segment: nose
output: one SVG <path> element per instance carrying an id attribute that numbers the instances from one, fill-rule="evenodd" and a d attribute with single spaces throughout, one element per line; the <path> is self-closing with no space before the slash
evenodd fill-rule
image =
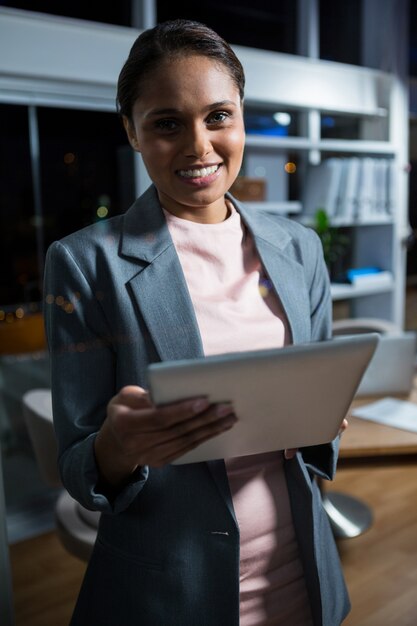
<path id="1" fill-rule="evenodd" d="M 186 134 L 184 148 L 185 156 L 200 159 L 209 153 L 212 149 L 209 131 L 204 125 L 196 124 L 189 128 Z"/>

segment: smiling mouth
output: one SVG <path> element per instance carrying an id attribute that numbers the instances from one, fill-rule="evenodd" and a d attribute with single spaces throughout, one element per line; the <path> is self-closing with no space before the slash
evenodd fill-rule
<path id="1" fill-rule="evenodd" d="M 211 166 L 195 169 L 179 170 L 178 173 L 179 176 L 190 179 L 199 178 L 204 178 L 212 175 L 217 172 L 220 166 L 219 164 Z"/>

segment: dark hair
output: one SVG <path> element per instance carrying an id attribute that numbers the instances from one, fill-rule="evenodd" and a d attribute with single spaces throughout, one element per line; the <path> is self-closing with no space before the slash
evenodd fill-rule
<path id="1" fill-rule="evenodd" d="M 140 96 L 141 84 L 144 79 L 148 77 L 158 64 L 167 58 L 192 54 L 209 57 L 226 67 L 239 92 L 243 101 L 245 78 L 243 68 L 239 60 L 227 42 L 222 39 L 217 33 L 205 25 L 195 21 L 179 19 L 162 23 L 141 33 L 134 43 L 119 76 L 117 88 L 117 107 L 120 114 L 130 118 L 135 101 Z"/>

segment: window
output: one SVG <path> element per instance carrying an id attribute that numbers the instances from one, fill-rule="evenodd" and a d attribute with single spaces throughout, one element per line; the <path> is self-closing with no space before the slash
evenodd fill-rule
<path id="1" fill-rule="evenodd" d="M 362 21 L 361 18 L 361 4 L 360 0 L 349 0 L 349 2 L 336 2 L 333 0 L 320 0 L 320 58 L 338 62 L 361 65 L 361 46 L 360 42 Z"/>
<path id="2" fill-rule="evenodd" d="M 41 286 L 45 251 L 51 242 L 94 222 L 124 212 L 135 198 L 133 156 L 120 120 L 112 113 L 59 109 L 42 107 L 34 109 L 37 124 L 30 129 L 38 138 L 40 147 L 39 176 L 36 167 L 32 173 L 27 106 L 0 105 L 0 122 L 2 137 L 0 144 L 0 256 L 2 269 L 0 283 L 0 309 L 7 309 L 17 304 L 27 305 L 41 300 Z M 34 188 L 39 189 L 39 208 L 35 211 Z"/>
<path id="3" fill-rule="evenodd" d="M 251 134 L 269 136 L 295 136 L 299 134 L 301 116 L 298 111 L 281 110 L 278 106 L 267 108 L 262 108 L 254 106 L 250 104 L 246 104 L 244 109 L 245 129 L 247 134 Z"/>
<path id="4" fill-rule="evenodd" d="M 292 0 L 239 0 L 239 2 L 225 2 L 221 0 L 201 0 L 197 3 L 193 0 L 178 0 L 174 3 L 167 0 L 157 0 L 157 16 L 158 22 L 178 18 L 193 19 L 204 23 L 215 30 L 228 42 L 235 45 L 241 45 L 269 50 L 296 54 L 297 20 L 296 2 Z"/>
<path id="5" fill-rule="evenodd" d="M 101 219 L 113 216 L 125 211 L 134 199 L 134 188 L 132 160 L 133 154 L 120 121 L 115 114 L 102 112 L 70 110 L 44 107 L 38 109 L 38 121 L 40 142 L 43 221 L 46 247 L 53 241 Z"/>
<path id="6" fill-rule="evenodd" d="M 0 259 L 1 266 L 0 279 L 0 305 L 7 305 L 39 298 L 36 234 L 36 225 L 34 213 L 33 185 L 32 180 L 28 123 L 28 111 L 26 107 L 0 104 L 0 126 L 1 130 L 0 155 Z"/>

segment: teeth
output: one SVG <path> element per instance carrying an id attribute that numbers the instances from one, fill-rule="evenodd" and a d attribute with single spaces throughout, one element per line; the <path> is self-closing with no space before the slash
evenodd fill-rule
<path id="1" fill-rule="evenodd" d="M 183 177 L 194 178 L 198 178 L 205 177 L 214 173 L 219 169 L 219 165 L 216 165 L 205 168 L 198 169 L 180 170 L 179 175 Z"/>

